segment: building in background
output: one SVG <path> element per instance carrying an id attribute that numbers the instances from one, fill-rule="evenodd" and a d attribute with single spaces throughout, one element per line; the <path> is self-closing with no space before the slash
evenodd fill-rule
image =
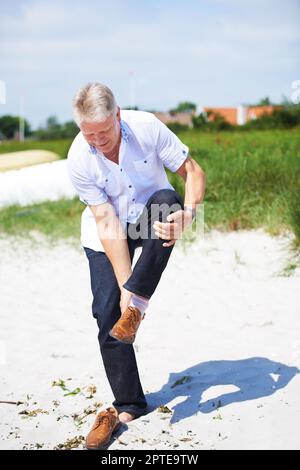
<path id="1" fill-rule="evenodd" d="M 190 127 L 194 126 L 193 125 L 192 119 L 193 115 L 193 113 L 183 112 L 176 113 L 164 112 L 154 112 L 155 116 L 162 121 L 165 125 L 176 123 Z"/>
<path id="2" fill-rule="evenodd" d="M 282 106 L 267 105 L 255 106 L 247 106 L 241 105 L 237 107 L 230 107 L 226 108 L 220 107 L 204 107 L 203 109 L 206 114 L 208 114 L 208 120 L 213 121 L 219 116 L 223 117 L 228 123 L 235 125 L 242 125 L 251 120 L 256 119 L 266 114 L 271 114 L 277 109 L 281 109 Z"/>

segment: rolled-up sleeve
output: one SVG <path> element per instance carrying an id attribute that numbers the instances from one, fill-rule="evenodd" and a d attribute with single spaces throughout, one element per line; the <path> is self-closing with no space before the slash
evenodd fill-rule
<path id="1" fill-rule="evenodd" d="M 108 200 L 108 197 L 104 190 L 96 185 L 95 181 L 88 175 L 86 174 L 85 169 L 80 167 L 77 163 L 70 159 L 68 159 L 67 164 L 69 177 L 78 195 L 80 200 L 87 205 L 96 205 L 104 203 Z"/>
<path id="2" fill-rule="evenodd" d="M 155 116 L 153 124 L 154 128 L 154 135 L 156 146 L 157 154 L 162 161 L 164 165 L 172 172 L 176 172 L 184 162 L 188 156 L 189 148 L 184 144 L 180 140 L 170 129 Z"/>

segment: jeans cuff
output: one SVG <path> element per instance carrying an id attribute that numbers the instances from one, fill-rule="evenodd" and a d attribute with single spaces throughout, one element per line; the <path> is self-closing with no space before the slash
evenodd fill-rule
<path id="1" fill-rule="evenodd" d="M 116 410 L 117 410 L 119 414 L 123 412 L 126 412 L 134 415 L 136 419 L 137 418 L 138 418 L 145 415 L 149 412 L 148 406 L 147 406 L 144 408 L 139 408 L 127 406 L 117 406 L 113 405 Z"/>
<path id="2" fill-rule="evenodd" d="M 135 288 L 131 286 L 126 282 L 123 286 L 124 288 L 137 295 L 144 297 L 150 301 L 151 295 L 146 293 L 146 294 L 138 289 Z"/>

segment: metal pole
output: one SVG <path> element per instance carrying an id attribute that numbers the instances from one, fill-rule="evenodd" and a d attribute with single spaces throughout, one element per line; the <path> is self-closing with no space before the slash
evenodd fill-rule
<path id="1" fill-rule="evenodd" d="M 20 98 L 19 118 L 19 141 L 22 142 L 25 140 L 25 130 L 24 111 L 24 98 L 22 95 Z"/>

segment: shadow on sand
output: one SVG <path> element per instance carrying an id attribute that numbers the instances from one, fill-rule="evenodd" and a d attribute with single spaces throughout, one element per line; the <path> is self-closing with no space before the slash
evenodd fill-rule
<path id="1" fill-rule="evenodd" d="M 170 373 L 169 380 L 159 391 L 151 393 L 146 396 L 150 411 L 166 404 L 178 397 L 183 397 L 183 401 L 173 406 L 173 415 L 170 422 L 173 423 L 196 414 L 197 412 L 208 413 L 232 403 L 247 401 L 265 397 L 273 394 L 278 390 L 285 387 L 300 370 L 296 367 L 292 367 L 261 357 L 254 357 L 249 359 L 210 361 L 201 363 L 177 373 Z M 236 389 L 227 393 L 218 394 L 212 399 L 203 400 L 203 394 L 211 388 L 218 386 L 229 386 Z"/>

